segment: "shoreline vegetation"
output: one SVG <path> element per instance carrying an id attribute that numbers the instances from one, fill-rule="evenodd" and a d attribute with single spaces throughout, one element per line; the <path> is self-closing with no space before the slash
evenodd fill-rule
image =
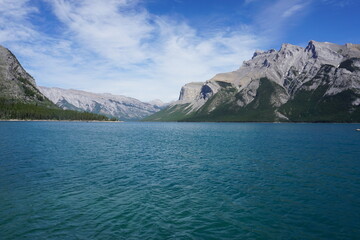
<path id="1" fill-rule="evenodd" d="M 124 122 L 125 121 L 115 120 L 63 120 L 45 119 L 0 119 L 0 122 L 84 122 L 95 123 L 99 122 L 114 123 Z"/>
<path id="2" fill-rule="evenodd" d="M 83 112 L 71 110 L 65 110 L 61 109 L 49 101 L 43 101 L 32 103 L 33 102 L 27 103 L 12 99 L 6 99 L 0 98 L 0 120 L 5 121 L 11 120 L 20 121 L 81 121 L 89 121 L 110 122 L 114 122 L 119 120 L 115 118 L 110 118 L 106 116 L 87 112 Z"/>
<path id="3" fill-rule="evenodd" d="M 250 121 L 231 121 L 233 122 L 227 121 L 192 121 L 194 122 L 188 121 L 132 121 L 110 120 L 65 120 L 43 119 L 0 119 L 0 122 L 84 122 L 95 123 L 99 122 L 116 123 L 132 122 L 147 123 L 252 123 L 256 124 L 259 123 L 280 124 L 360 124 L 360 122 L 323 122 L 319 121 L 311 122 L 289 122 L 291 121 L 285 122 L 272 122 Z"/>
<path id="4" fill-rule="evenodd" d="M 336 121 L 139 121 L 142 122 L 148 122 L 157 123 L 155 122 L 162 123 L 262 123 L 281 124 L 360 124 L 360 122 L 356 122 Z"/>

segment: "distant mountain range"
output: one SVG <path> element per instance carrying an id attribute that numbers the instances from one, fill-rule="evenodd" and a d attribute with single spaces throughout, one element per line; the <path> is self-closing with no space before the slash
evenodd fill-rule
<path id="1" fill-rule="evenodd" d="M 84 111 L 104 115 L 110 117 L 115 117 L 122 120 L 138 120 L 157 112 L 167 106 L 159 100 L 155 100 L 149 103 L 142 102 L 134 98 L 106 93 L 100 94 L 70 89 L 69 90 L 58 88 L 39 87 L 40 91 L 55 104 L 63 109 L 67 109 L 79 111 Z"/>
<path id="2" fill-rule="evenodd" d="M 37 86 L 34 78 L 26 72 L 17 59 L 8 49 L 0 46 L 0 119 L 43 119 L 66 120 L 108 120 L 111 118 L 116 118 L 122 120 L 136 120 L 152 114 L 167 106 L 158 99 L 150 103 L 145 103 L 133 98 L 108 94 L 98 94 L 75 90 L 66 90 L 58 88 L 49 88 Z"/>
<path id="3" fill-rule="evenodd" d="M 54 104 L 40 92 L 33 77 L 28 74 L 22 67 L 16 57 L 7 49 L 1 46 L 0 47 L 0 119 L 16 119 L 37 120 L 41 119 L 52 120 L 87 120 L 106 121 L 110 120 L 109 118 L 101 115 L 61 109 Z"/>
<path id="4" fill-rule="evenodd" d="M 238 70 L 231 72 L 218 74 L 208 81 L 189 83 L 181 88 L 179 100 L 173 103 L 165 109 L 144 119 L 148 121 L 218 121 L 295 122 L 360 122 L 360 44 L 351 44 L 341 45 L 325 42 L 310 41 L 306 48 L 289 44 L 283 44 L 279 51 L 272 49 L 268 51 L 256 51 L 251 60 L 245 61 Z"/>
<path id="5" fill-rule="evenodd" d="M 145 117 L 144 121 L 239 121 L 272 122 L 360 122 L 360 44 L 351 44 L 341 45 L 325 42 L 310 41 L 306 48 L 284 43 L 278 51 L 273 49 L 268 51 L 256 51 L 251 60 L 245 61 L 239 69 L 232 72 L 218 74 L 206 82 L 189 83 L 181 88 L 179 100 L 167 105 L 158 100 L 146 103 L 133 98 L 108 94 L 98 94 L 75 90 L 68 90 L 57 88 L 38 87 L 33 77 L 24 70 L 14 55 L 7 49 L 0 45 L 0 119 L 18 118 L 23 119 L 30 119 L 107 120 L 112 117 L 124 120 L 137 120 Z"/>

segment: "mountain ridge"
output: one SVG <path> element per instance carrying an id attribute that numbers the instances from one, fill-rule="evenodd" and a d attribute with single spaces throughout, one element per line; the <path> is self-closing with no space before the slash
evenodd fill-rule
<path id="1" fill-rule="evenodd" d="M 271 49 L 267 51 L 256 51 L 251 59 L 243 62 L 242 66 L 235 71 L 217 74 L 209 80 L 201 83 L 189 83 L 183 86 L 180 92 L 179 100 L 171 105 L 166 109 L 145 119 L 149 121 L 266 121 L 270 122 L 279 121 L 322 121 L 349 122 L 360 121 L 359 111 L 360 97 L 360 44 L 339 45 L 327 42 L 318 42 L 311 40 L 306 48 L 290 44 L 282 44 L 279 50 Z M 333 108 L 337 111 L 341 110 L 343 116 L 331 112 L 330 101 L 333 106 L 341 104 L 342 108 Z M 310 98 L 312 105 L 298 113 L 297 109 L 301 109 L 301 100 L 305 105 Z M 258 91 L 262 85 L 261 92 L 266 95 L 270 92 L 265 101 Z M 317 97 L 312 96 L 315 92 Z"/>
<path id="2" fill-rule="evenodd" d="M 23 68 L 18 60 L 14 54 L 8 49 L 0 45 L 0 97 L 3 98 L 16 99 L 21 100 L 25 102 L 32 103 L 40 103 L 47 100 L 45 96 L 39 91 L 34 78 Z"/>
<path id="3" fill-rule="evenodd" d="M 121 95 L 116 95 L 109 93 L 95 93 L 73 89 L 65 89 L 54 87 L 52 88 L 39 86 L 41 92 L 55 104 L 61 108 L 73 110 L 90 112 L 104 115 L 110 117 L 115 117 L 122 120 L 138 120 L 157 112 L 163 109 L 164 103 L 157 101 L 153 103 L 146 103 L 134 98 Z"/>
<path id="4" fill-rule="evenodd" d="M 51 102 L 39 89 L 34 78 L 23 68 L 14 54 L 8 49 L 0 45 L 0 119 L 42 120 L 87 120 L 106 121 L 110 120 L 109 118 L 101 115 L 61 109 Z"/>

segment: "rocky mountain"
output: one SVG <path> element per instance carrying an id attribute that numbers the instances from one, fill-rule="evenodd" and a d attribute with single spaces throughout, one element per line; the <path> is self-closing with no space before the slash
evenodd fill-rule
<path id="1" fill-rule="evenodd" d="M 115 117 L 122 120 L 138 120 L 157 112 L 161 110 L 166 105 L 159 100 L 155 100 L 151 103 L 145 103 L 133 98 L 106 93 L 100 94 L 70 89 L 69 90 L 58 88 L 54 88 L 40 87 L 41 92 L 55 104 L 63 109 L 91 112 L 93 113 L 105 115 L 109 117 Z"/>
<path id="2" fill-rule="evenodd" d="M 33 77 L 25 71 L 25 70 L 11 51 L 1 46 L 0 47 L 0 119 L 36 119 L 59 120 L 109 120 L 107 117 L 100 115 L 75 111 L 66 111 L 61 109 L 54 104 L 45 96 L 41 93 Z"/>
<path id="3" fill-rule="evenodd" d="M 341 45 L 325 42 L 310 41 L 306 48 L 284 43 L 279 50 L 256 51 L 251 59 L 244 62 L 238 70 L 231 72 L 218 74 L 206 82 L 189 83 L 182 87 L 178 101 L 172 104 L 167 108 L 147 118 L 148 121 L 267 121 L 272 122 L 276 121 L 344 122 L 360 122 L 360 44 L 349 44 Z"/>
<path id="4" fill-rule="evenodd" d="M 31 103 L 39 103 L 46 102 L 46 97 L 37 89 L 36 83 L 34 79 L 31 75 L 26 72 L 17 59 L 9 50 L 1 46 L 0 47 L 0 98 L 13 99 L 20 100 L 24 102 Z"/>

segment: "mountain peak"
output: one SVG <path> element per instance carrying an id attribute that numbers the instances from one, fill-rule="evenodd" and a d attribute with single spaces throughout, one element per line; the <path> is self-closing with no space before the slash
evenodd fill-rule
<path id="1" fill-rule="evenodd" d="M 302 48 L 300 47 L 292 44 L 286 43 L 285 43 L 281 45 L 280 51 L 288 50 L 292 50 Z"/>
<path id="2" fill-rule="evenodd" d="M 268 54 L 270 54 L 278 51 L 274 50 L 276 49 L 271 49 L 267 51 L 260 50 L 256 50 L 253 55 L 252 59 L 257 58 L 255 57 L 262 56 Z"/>
<path id="3" fill-rule="evenodd" d="M 0 93 L 0 97 L 15 99 L 27 102 L 35 102 L 42 101 L 46 98 L 38 91 L 35 80 L 31 75 L 26 72 L 17 59 L 13 53 L 8 49 L 0 45 L 0 89 L 3 89 Z"/>
<path id="4" fill-rule="evenodd" d="M 179 101 L 188 102 L 192 101 L 200 91 L 202 87 L 205 84 L 202 82 L 193 82 L 185 84 L 183 87 L 182 87 L 180 92 Z"/>
<path id="5" fill-rule="evenodd" d="M 317 43 L 313 40 L 309 41 L 309 42 L 306 48 L 305 47 L 305 51 L 310 52 L 312 53 L 312 57 L 315 58 L 319 57 L 318 56 L 317 54 L 315 44 Z"/>
<path id="6" fill-rule="evenodd" d="M 110 117 L 115 117 L 124 120 L 137 120 L 152 114 L 160 110 L 159 106 L 153 104 L 142 102 L 136 99 L 119 95 L 95 93 L 88 92 L 80 90 L 68 89 L 55 88 L 39 87 L 42 93 L 54 103 L 61 108 L 70 110 L 85 111 L 104 115 Z"/>
<path id="7" fill-rule="evenodd" d="M 281 45 L 280 50 L 256 51 L 251 59 L 247 61 L 236 71 L 216 74 L 213 78 L 203 83 L 192 83 L 184 85 L 181 90 L 179 101 L 153 117 L 147 119 L 159 120 L 214 121 L 284 121 L 343 121 L 360 121 L 360 63 L 360 44 L 354 44 L 339 45 L 327 42 L 319 42 L 311 40 L 306 48 L 286 43 Z M 335 112 L 341 112 L 340 116 Z"/>

